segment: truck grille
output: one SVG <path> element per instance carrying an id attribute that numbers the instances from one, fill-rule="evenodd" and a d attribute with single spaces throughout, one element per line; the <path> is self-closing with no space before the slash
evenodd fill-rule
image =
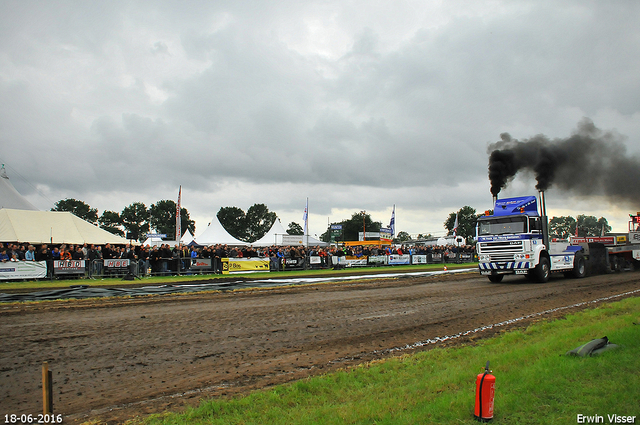
<path id="1" fill-rule="evenodd" d="M 524 246 L 522 241 L 502 241 L 498 242 L 483 242 L 479 243 L 479 247 L 478 254 L 490 254 L 490 262 L 505 262 L 514 261 L 514 256 L 516 253 L 520 253 L 524 251 Z"/>

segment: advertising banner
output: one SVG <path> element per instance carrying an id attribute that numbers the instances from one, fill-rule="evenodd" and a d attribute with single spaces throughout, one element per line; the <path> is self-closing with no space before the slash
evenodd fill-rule
<path id="1" fill-rule="evenodd" d="M 212 266 L 212 259 L 210 258 L 192 258 L 191 260 L 191 264 L 190 269 L 193 270 L 211 270 Z"/>
<path id="2" fill-rule="evenodd" d="M 346 267 L 363 266 L 367 266 L 367 257 L 359 257 L 361 258 L 353 257 L 340 257 L 332 256 L 333 264 L 338 264 L 342 265 Z"/>
<path id="3" fill-rule="evenodd" d="M 128 271 L 130 259 L 104 259 L 104 264 L 105 272 L 113 274 L 127 273 Z"/>
<path id="4" fill-rule="evenodd" d="M 393 254 L 395 255 L 389 255 L 388 264 L 391 265 L 408 265 L 410 264 L 411 256 L 409 255 L 397 255 Z"/>
<path id="5" fill-rule="evenodd" d="M 54 275 L 65 274 L 85 274 L 85 260 L 54 260 L 53 264 L 54 268 Z"/>
<path id="6" fill-rule="evenodd" d="M 310 256 L 309 258 L 309 262 L 311 265 L 315 265 L 322 264 L 322 257 L 318 256 Z"/>
<path id="7" fill-rule="evenodd" d="M 222 264 L 222 274 L 239 273 L 244 273 L 264 271 L 269 271 L 270 258 L 221 258 Z"/>
<path id="8" fill-rule="evenodd" d="M 372 239 L 380 239 L 380 232 L 366 232 L 363 237 L 363 232 L 359 232 L 358 235 L 358 239 L 359 241 L 363 241 L 367 238 L 371 240 Z"/>
<path id="9" fill-rule="evenodd" d="M 10 261 L 8 262 L 0 263 L 0 280 L 27 279 L 32 279 L 45 278 L 47 274 L 47 269 L 45 261 L 36 262 L 32 261 Z"/>
<path id="10" fill-rule="evenodd" d="M 445 261 L 450 263 L 451 262 L 456 262 L 457 260 L 457 254 L 455 253 L 446 253 L 445 256 Z"/>
<path id="11" fill-rule="evenodd" d="M 283 266 L 283 270 L 296 270 L 303 269 L 305 263 L 303 258 L 284 258 L 283 260 L 282 258 Z"/>
<path id="12" fill-rule="evenodd" d="M 602 243 L 606 245 L 614 245 L 616 242 L 616 238 L 613 236 L 607 236 L 603 237 L 571 237 L 571 243 L 575 245 L 581 243 Z"/>
<path id="13" fill-rule="evenodd" d="M 304 243 L 304 235 L 283 235 L 282 238 L 282 244 L 285 245 L 303 245 Z"/>
<path id="14" fill-rule="evenodd" d="M 412 264 L 427 264 L 427 255 L 413 255 L 412 258 Z"/>
<path id="15" fill-rule="evenodd" d="M 375 256 L 369 256 L 368 258 L 368 262 L 369 264 L 378 265 L 385 265 L 386 263 L 387 256 L 383 255 L 379 255 Z"/>
<path id="16" fill-rule="evenodd" d="M 461 262 L 471 262 L 473 261 L 473 257 L 471 253 L 460 253 L 460 258 Z"/>

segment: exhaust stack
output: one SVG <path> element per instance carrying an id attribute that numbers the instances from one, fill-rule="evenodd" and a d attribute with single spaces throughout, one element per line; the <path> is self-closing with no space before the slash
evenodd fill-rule
<path id="1" fill-rule="evenodd" d="M 539 194 L 541 209 L 541 221 L 543 237 L 543 242 L 546 248 L 549 249 L 548 221 L 546 209 L 546 205 L 544 191 L 540 190 Z"/>

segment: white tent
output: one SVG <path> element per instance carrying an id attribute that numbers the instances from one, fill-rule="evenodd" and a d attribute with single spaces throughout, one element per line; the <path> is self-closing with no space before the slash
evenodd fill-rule
<path id="1" fill-rule="evenodd" d="M 190 243 L 194 240 L 194 238 L 188 228 L 180 240 L 180 243 L 184 245 L 188 245 Z"/>
<path id="2" fill-rule="evenodd" d="M 228 233 L 221 224 L 215 215 L 211 222 L 204 232 L 195 238 L 196 243 L 200 245 L 207 245 L 223 244 L 235 246 L 244 246 L 248 244 L 235 238 Z"/>
<path id="3" fill-rule="evenodd" d="M 320 246 L 325 247 L 323 246 L 328 246 L 328 243 L 317 239 L 311 236 L 307 235 L 302 237 L 305 239 L 303 239 L 306 246 L 311 246 L 315 247 L 316 246 Z"/>
<path id="4" fill-rule="evenodd" d="M 170 241 L 161 239 L 163 238 L 155 237 L 151 237 L 153 238 L 148 238 L 141 244 L 144 246 L 151 246 L 151 247 L 164 245 L 164 244 L 168 245 L 172 247 L 176 245 L 176 241 Z"/>
<path id="5" fill-rule="evenodd" d="M 0 242 L 13 242 L 39 244 L 46 243 L 59 244 L 63 243 L 76 244 L 128 244 L 129 240 L 113 234 L 73 215 L 69 212 L 37 211 L 2 208 L 0 212 Z"/>
<path id="6" fill-rule="evenodd" d="M 0 169 L 0 208 L 4 208 L 24 210 L 30 210 L 37 211 L 38 209 L 25 198 L 15 189 L 6 173 L 4 165 Z"/>
<path id="7" fill-rule="evenodd" d="M 441 246 L 453 245 L 454 246 L 461 246 L 466 245 L 466 240 L 464 237 L 458 236 L 457 237 L 451 236 L 447 236 L 445 237 L 441 237 L 437 239 L 436 245 Z"/>
<path id="8" fill-rule="evenodd" d="M 253 243 L 252 245 L 258 247 L 262 247 L 276 245 L 282 245 L 283 235 L 287 234 L 284 228 L 281 223 L 280 219 L 276 217 L 276 218 L 270 230 L 261 238 Z"/>
<path id="9" fill-rule="evenodd" d="M 288 235 L 281 223 L 279 218 L 276 218 L 270 230 L 260 239 L 252 244 L 253 246 L 262 247 L 275 245 L 279 246 L 284 245 L 321 246 L 327 246 L 328 244 L 322 241 L 320 241 L 308 235 Z"/>

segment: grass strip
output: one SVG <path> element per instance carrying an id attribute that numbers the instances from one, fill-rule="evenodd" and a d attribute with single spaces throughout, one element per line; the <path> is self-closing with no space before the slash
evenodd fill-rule
<path id="1" fill-rule="evenodd" d="M 200 406 L 179 414 L 170 412 L 132 420 L 132 424 L 453 424 L 475 424 L 473 417 L 476 377 L 488 359 L 497 380 L 493 424 L 563 424 L 578 423 L 578 415 L 603 416 L 603 423 L 609 423 L 607 415 L 636 416 L 635 423 L 640 422 L 640 299 L 636 297 L 608 304 L 552 321 L 541 321 L 525 329 L 506 332 L 495 338 L 480 340 L 477 344 L 435 349 L 411 355 L 369 363 L 356 368 L 307 379 L 238 397 L 204 400 Z M 580 358 L 565 356 L 566 352 L 586 342 L 604 336 L 622 347 L 596 357 Z"/>

